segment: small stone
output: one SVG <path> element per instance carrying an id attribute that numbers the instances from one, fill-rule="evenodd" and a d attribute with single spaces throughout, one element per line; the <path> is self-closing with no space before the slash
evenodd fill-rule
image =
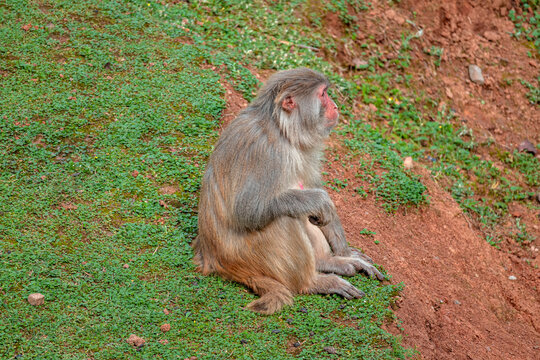
<path id="1" fill-rule="evenodd" d="M 409 156 L 405 158 L 403 164 L 404 168 L 408 170 L 412 169 L 414 165 L 412 157 Z"/>
<path id="2" fill-rule="evenodd" d="M 246 344 L 249 342 L 247 340 L 243 339 L 241 339 L 240 342 L 242 344 Z"/>
<path id="3" fill-rule="evenodd" d="M 469 76 L 472 82 L 482 85 L 485 81 L 484 78 L 482 74 L 482 70 L 476 65 L 469 65 Z"/>
<path id="4" fill-rule="evenodd" d="M 369 66 L 369 63 L 365 60 L 358 58 L 354 58 L 352 61 L 351 67 L 358 70 L 365 69 Z"/>
<path id="5" fill-rule="evenodd" d="M 128 341 L 126 342 L 133 346 L 138 347 L 142 346 L 145 342 L 145 340 L 144 339 L 133 334 L 131 334 L 129 338 L 125 341 Z"/>
<path id="6" fill-rule="evenodd" d="M 33 293 L 28 296 L 28 301 L 31 305 L 36 306 L 43 305 L 44 303 L 44 295 L 39 293 Z"/>
<path id="7" fill-rule="evenodd" d="M 523 213 L 520 209 L 513 207 L 512 206 L 509 210 L 510 215 L 512 215 L 514 217 L 519 218 L 523 217 Z"/>
<path id="8" fill-rule="evenodd" d="M 454 304 L 459 305 L 461 305 L 461 302 L 457 300 L 454 300 Z"/>
<path id="9" fill-rule="evenodd" d="M 510 275 L 508 278 L 508 279 L 513 281 L 518 279 L 517 278 L 517 277 L 513 275 Z"/>
<path id="10" fill-rule="evenodd" d="M 331 346 L 328 346 L 323 348 L 327 353 L 331 354 L 335 354 L 337 353 L 335 348 Z"/>
<path id="11" fill-rule="evenodd" d="M 534 145 L 529 141 L 528 140 L 524 140 L 523 142 L 519 144 L 518 149 L 519 152 L 524 152 L 529 153 L 533 155 L 536 155 L 538 151 Z"/>
<path id="12" fill-rule="evenodd" d="M 124 263 L 123 268 L 128 269 L 129 268 L 129 264 L 125 264 Z"/>
<path id="13" fill-rule="evenodd" d="M 166 324 L 168 323 L 161 325 L 160 330 L 161 328 L 161 331 L 165 333 L 166 332 L 170 331 L 171 327 L 170 324 Z"/>
<path id="14" fill-rule="evenodd" d="M 302 307 L 298 310 L 303 313 L 307 313 L 309 311 L 304 307 Z"/>
<path id="15" fill-rule="evenodd" d="M 164 345 L 169 343 L 170 342 L 166 339 L 162 339 L 158 341 L 159 343 L 164 344 Z"/>
<path id="16" fill-rule="evenodd" d="M 494 42 L 499 40 L 500 38 L 499 34 L 493 31 L 486 31 L 484 34 L 484 38 L 485 38 L 490 41 L 492 41 Z"/>
<path id="17" fill-rule="evenodd" d="M 297 347 L 301 346 L 301 343 L 297 341 L 298 342 L 293 343 L 294 348 L 295 347 Z"/>
<path id="18" fill-rule="evenodd" d="M 272 329 L 272 333 L 277 334 L 281 332 L 282 331 L 278 329 L 274 329 L 273 331 Z"/>

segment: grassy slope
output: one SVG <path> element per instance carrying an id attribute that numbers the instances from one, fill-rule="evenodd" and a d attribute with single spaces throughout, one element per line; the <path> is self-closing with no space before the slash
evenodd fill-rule
<path id="1" fill-rule="evenodd" d="M 241 308 L 255 297 L 243 287 L 212 277 L 201 277 L 193 271 L 189 243 L 195 234 L 197 193 L 204 164 L 217 135 L 218 122 L 224 103 L 220 76 L 230 80 L 249 100 L 258 82 L 238 60 L 250 60 L 244 49 L 256 55 L 255 66 L 281 68 L 301 63 L 328 70 L 329 66 L 309 53 L 296 53 L 292 62 L 278 63 L 289 50 L 262 37 L 249 28 L 272 29 L 277 18 L 258 4 L 236 19 L 234 9 L 217 2 L 210 7 L 140 1 L 121 2 L 59 1 L 52 3 L 9 1 L 0 4 L 0 93 L 0 295 L 0 357 L 7 358 L 22 354 L 24 358 L 188 358 L 288 358 L 341 357 L 382 359 L 403 358 L 409 351 L 399 346 L 399 339 L 385 332 L 380 326 L 393 316 L 388 306 L 399 287 L 377 284 L 359 275 L 351 281 L 368 294 L 364 300 L 348 302 L 333 296 L 300 296 L 293 306 L 274 316 L 261 317 Z M 145 347 L 135 350 L 124 341 L 132 332 L 146 339 Z M 25 299 L 33 291 L 45 294 L 45 306 L 31 307 Z M 290 21 L 297 21 L 291 10 L 274 9 Z M 169 322 L 172 331 L 162 334 L 159 327 Z M 323 347 L 334 346 L 338 354 L 328 354 Z M 219 65 L 220 74 L 208 69 Z M 168 345 L 157 342 L 167 338 Z"/>
<path id="2" fill-rule="evenodd" d="M 399 345 L 399 340 L 380 328 L 392 315 L 388 307 L 399 288 L 380 285 L 359 276 L 351 280 L 369 295 L 361 301 L 347 302 L 336 297 L 298 296 L 295 305 L 272 317 L 259 317 L 241 308 L 255 297 L 240 286 L 194 273 L 189 243 L 195 234 L 197 193 L 202 170 L 217 135 L 219 115 L 224 106 L 222 81 L 228 81 L 249 100 L 259 83 L 245 66 L 269 70 L 309 65 L 331 76 L 346 124 L 338 129 L 359 165 L 358 173 L 370 186 L 357 190 L 362 197 L 372 193 L 389 212 L 426 203 L 425 189 L 415 176 L 402 170 L 402 157 L 411 156 L 427 165 L 479 225 L 493 245 L 500 241 L 497 225 L 504 221 L 510 202 L 517 201 L 534 208 L 529 196 L 539 183 L 540 164 L 527 154 L 510 153 L 490 143 L 479 143 L 451 110 L 412 87 L 410 45 L 416 29 L 410 28 L 388 45 L 377 44 L 372 35 L 363 41 L 358 55 L 368 63 L 349 80 L 332 71 L 347 64 L 332 63 L 337 47 L 357 40 L 355 12 L 362 12 L 370 6 L 361 0 L 303 1 L 277 2 L 239 1 L 171 2 L 61 2 L 47 3 L 12 1 L 0 5 L 0 76 L 0 214 L 0 355 L 52 358 L 85 358 L 160 357 L 236 358 L 339 357 L 384 359 L 401 358 L 412 353 Z M 343 25 L 343 37 L 330 37 L 325 22 L 327 13 L 336 13 Z M 31 292 L 45 293 L 47 303 L 41 308 L 30 307 L 24 299 Z M 507 165 L 503 170 L 476 155 L 479 149 L 488 150 Z M 364 114 L 373 127 L 354 116 L 356 104 L 375 104 L 375 110 Z M 124 341 L 133 332 L 148 342 L 138 353 Z M 515 240 L 526 245 L 530 240 L 523 224 L 516 224 Z M 434 46 L 428 52 L 434 68 L 441 61 Z M 158 325 L 170 323 L 173 330 L 162 335 Z M 348 186 L 337 178 L 327 186 Z M 323 347 L 335 346 L 337 355 L 328 354 Z M 384 56 L 398 49 L 397 57 Z M 156 341 L 160 339 L 170 340 L 166 346 Z M 316 55 L 309 47 L 322 49 Z"/>

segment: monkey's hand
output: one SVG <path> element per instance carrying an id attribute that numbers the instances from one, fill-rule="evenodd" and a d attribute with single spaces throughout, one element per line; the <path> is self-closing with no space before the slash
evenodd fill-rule
<path id="1" fill-rule="evenodd" d="M 349 247 L 351 257 L 358 258 L 367 262 L 371 264 L 375 263 L 374 262 L 371 258 L 362 252 L 358 249 L 351 247 Z"/>
<path id="2" fill-rule="evenodd" d="M 315 191 L 315 195 L 313 199 L 317 205 L 315 210 L 308 216 L 309 222 L 316 226 L 320 227 L 324 227 L 333 221 L 337 217 L 335 207 L 328 194 L 326 191 L 318 189 L 310 191 Z"/>
<path id="3" fill-rule="evenodd" d="M 373 278 L 377 278 L 380 281 L 384 280 L 385 278 L 383 274 L 376 268 L 370 263 L 360 258 L 354 257 L 350 258 L 353 260 L 353 264 L 357 271 L 366 273 L 369 277 Z"/>

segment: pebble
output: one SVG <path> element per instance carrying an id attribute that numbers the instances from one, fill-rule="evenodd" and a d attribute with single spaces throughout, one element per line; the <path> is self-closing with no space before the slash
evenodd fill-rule
<path id="1" fill-rule="evenodd" d="M 534 145 L 529 141 L 528 140 L 524 140 L 523 142 L 519 144 L 518 149 L 519 152 L 525 152 L 529 153 L 533 155 L 536 155 L 538 151 Z"/>
<path id="2" fill-rule="evenodd" d="M 28 301 L 31 305 L 36 306 L 42 305 L 44 302 L 44 295 L 39 293 L 33 293 L 28 296 Z"/>
<path id="3" fill-rule="evenodd" d="M 513 275 L 511 275 L 507 278 L 510 280 L 517 280 L 517 277 Z"/>
<path id="4" fill-rule="evenodd" d="M 272 329 L 272 333 L 277 334 L 281 332 L 282 331 L 278 329 L 274 329 L 273 331 Z"/>
<path id="5" fill-rule="evenodd" d="M 412 157 L 409 156 L 405 158 L 403 164 L 404 168 L 409 170 L 413 168 L 414 165 Z"/>
<path id="6" fill-rule="evenodd" d="M 160 328 L 163 333 L 170 331 L 171 327 L 169 323 L 168 325 L 167 323 L 162 325 L 161 326 Z"/>
<path id="7" fill-rule="evenodd" d="M 299 343 L 298 341 L 293 344 L 294 347 L 298 347 L 301 346 L 300 341 Z"/>
<path id="8" fill-rule="evenodd" d="M 352 61 L 352 68 L 359 70 L 364 69 L 366 69 L 369 65 L 369 63 L 365 60 L 363 60 L 359 58 L 354 58 Z"/>
<path id="9" fill-rule="evenodd" d="M 331 346 L 328 346 L 323 348 L 327 353 L 332 354 L 336 354 L 337 352 L 335 348 Z"/>
<path id="10" fill-rule="evenodd" d="M 457 300 L 454 300 L 454 303 L 457 305 L 461 305 L 461 302 Z"/>
<path id="11" fill-rule="evenodd" d="M 241 339 L 240 342 L 242 344 L 246 344 L 249 342 L 247 340 L 243 339 Z"/>
<path id="12" fill-rule="evenodd" d="M 469 71 L 469 76 L 471 80 L 475 83 L 482 85 L 485 81 L 484 78 L 482 74 L 482 70 L 476 65 L 474 65 L 470 64 L 468 69 Z"/>
<path id="13" fill-rule="evenodd" d="M 493 31 L 486 31 L 484 34 L 484 36 L 487 40 L 492 41 L 494 42 L 499 40 L 500 38 L 499 34 Z"/>
<path id="14" fill-rule="evenodd" d="M 144 339 L 133 334 L 131 334 L 129 338 L 125 341 L 128 341 L 126 342 L 136 347 L 138 347 L 142 346 L 145 342 L 145 340 Z"/>

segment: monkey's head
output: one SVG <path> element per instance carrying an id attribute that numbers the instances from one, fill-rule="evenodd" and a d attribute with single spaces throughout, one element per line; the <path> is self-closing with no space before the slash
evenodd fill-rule
<path id="1" fill-rule="evenodd" d="M 291 70 L 280 71 L 271 76 L 259 92 L 253 105 L 268 106 L 265 110 L 270 114 L 282 133 L 292 144 L 304 147 L 311 147 L 320 143 L 322 139 L 328 136 L 332 128 L 337 124 L 339 115 L 337 106 L 328 94 L 329 82 L 325 76 L 315 71 L 305 68 L 300 68 Z"/>

